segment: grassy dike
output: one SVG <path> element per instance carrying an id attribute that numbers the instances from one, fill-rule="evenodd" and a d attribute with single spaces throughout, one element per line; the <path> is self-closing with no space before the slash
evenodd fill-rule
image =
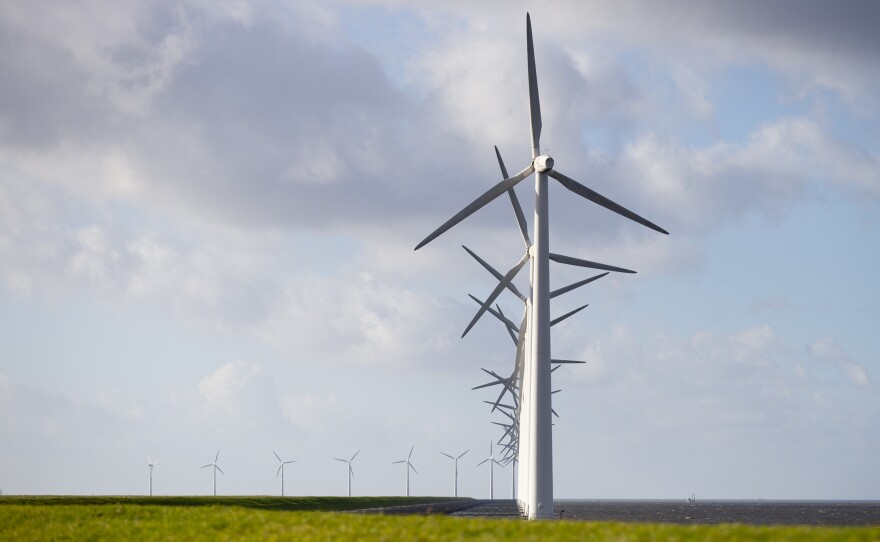
<path id="1" fill-rule="evenodd" d="M 441 516 L 387 516 L 338 513 L 345 510 L 444 501 L 440 499 L 373 498 L 185 497 L 0 497 L 0 540 L 178 540 L 182 541 L 253 540 L 269 541 L 380 540 L 432 541 L 463 540 L 490 541 L 512 540 L 595 541 L 623 542 L 634 541 L 876 541 L 880 540 L 880 527 L 840 528 L 724 525 L 712 526 L 591 522 L 530 522 L 518 520 L 470 519 Z"/>

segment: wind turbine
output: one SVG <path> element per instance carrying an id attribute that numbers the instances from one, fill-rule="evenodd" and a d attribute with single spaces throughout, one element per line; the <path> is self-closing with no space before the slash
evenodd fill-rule
<path id="1" fill-rule="evenodd" d="M 338 461 L 343 462 L 348 464 L 348 497 L 351 497 L 351 479 L 353 476 L 353 469 L 351 465 L 355 458 L 359 454 L 359 450 L 348 460 L 338 458 L 334 458 Z"/>
<path id="2" fill-rule="evenodd" d="M 217 496 L 216 487 L 216 473 L 218 470 L 221 474 L 226 475 L 222 470 L 217 463 L 219 456 L 219 449 L 218 449 L 214 462 L 203 466 L 201 468 L 213 467 L 212 469 L 213 473 L 213 477 L 212 488 L 213 496 Z"/>
<path id="3" fill-rule="evenodd" d="M 527 488 L 527 495 L 519 494 L 529 519 L 554 518 L 552 447 L 550 307 L 549 261 L 606 271 L 635 273 L 630 270 L 572 257 L 549 253 L 549 211 L 548 190 L 549 178 L 553 178 L 570 191 L 614 212 L 661 233 L 668 235 L 667 231 L 556 170 L 553 157 L 541 153 L 540 140 L 542 124 L 530 17 L 527 13 L 527 63 L 531 136 L 531 162 L 518 173 L 501 181 L 469 204 L 429 235 L 414 248 L 419 249 L 504 193 L 508 193 L 513 201 L 513 188 L 531 174 L 535 173 L 534 243 L 530 242 L 523 213 L 517 212 L 517 218 L 527 249 L 522 259 L 501 278 L 495 290 L 485 301 L 465 332 L 486 312 L 502 290 L 506 289 L 520 269 L 530 260 L 531 295 L 525 300 L 528 326 L 521 392 L 524 403 L 518 422 L 521 426 L 520 436 L 525 439 L 517 450 L 524 460 L 527 480 L 520 479 Z"/>
<path id="4" fill-rule="evenodd" d="M 458 496 L 457 488 L 458 472 L 457 466 L 458 460 L 466 454 L 470 450 L 466 450 L 465 452 L 456 457 L 454 457 L 441 451 L 440 453 L 454 461 L 454 497 Z"/>
<path id="5" fill-rule="evenodd" d="M 491 455 L 476 465 L 479 466 L 489 461 L 489 471 L 490 475 L 489 480 L 489 492 L 490 500 L 494 500 L 494 478 L 493 474 L 494 468 L 494 464 L 498 464 L 500 466 L 504 466 L 494 458 L 492 442 L 490 440 L 490 454 Z"/>
<path id="6" fill-rule="evenodd" d="M 410 469 L 418 475 L 417 471 L 410 461 L 414 449 L 414 445 L 410 451 L 408 457 L 404 460 L 392 462 L 392 464 L 406 463 L 406 496 L 409 498 L 410 494 L 409 473 Z"/>
<path id="7" fill-rule="evenodd" d="M 283 461 L 278 455 L 278 454 L 273 451 L 273 453 L 280 464 L 277 472 L 276 473 L 276 479 L 280 473 L 281 481 L 281 496 L 284 497 L 284 465 L 291 463 L 296 462 L 296 460 Z"/>
<path id="8" fill-rule="evenodd" d="M 159 460 L 153 461 L 147 456 L 148 462 L 147 466 L 149 467 L 149 495 L 152 496 L 153 494 L 153 482 L 152 478 L 153 472 L 153 468 L 158 464 Z"/>

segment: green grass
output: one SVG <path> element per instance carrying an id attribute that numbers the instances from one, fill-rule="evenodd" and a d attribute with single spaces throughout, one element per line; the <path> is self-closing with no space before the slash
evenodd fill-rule
<path id="1" fill-rule="evenodd" d="M 520 520 L 468 519 L 439 516 L 380 516 L 311 511 L 305 510 L 337 510 L 431 501 L 435 499 L 371 498 L 284 498 L 248 497 L 209 498 L 191 497 L 1 497 L 0 502 L 0 540 L 259 540 L 263 541 L 282 540 L 313 541 L 323 540 L 490 541 L 504 540 L 605 541 L 613 542 L 694 541 L 880 541 L 880 527 L 838 528 L 812 527 L 765 527 L 734 525 L 709 526 L 594 522 L 528 522 Z"/>

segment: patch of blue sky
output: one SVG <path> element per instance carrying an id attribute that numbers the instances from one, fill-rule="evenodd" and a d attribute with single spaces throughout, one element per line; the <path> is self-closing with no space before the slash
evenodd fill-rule
<path id="1" fill-rule="evenodd" d="M 841 197 L 830 196 L 810 201 L 788 210 L 777 220 L 750 218 L 729 224 L 707 237 L 704 243 L 704 261 L 700 271 L 672 276 L 639 277 L 626 310 L 639 312 L 618 314 L 637 327 L 650 331 L 657 330 L 685 337 L 699 331 L 708 330 L 727 334 L 751 327 L 768 324 L 791 345 L 804 346 L 824 337 L 834 337 L 858 360 L 867 363 L 880 346 L 872 329 L 880 313 L 880 292 L 875 275 L 880 265 L 880 253 L 872 248 L 880 235 L 880 220 Z"/>
<path id="2" fill-rule="evenodd" d="M 228 333 L 222 334 L 180 323 L 179 317 L 144 303 L 121 306 L 111 302 L 101 302 L 90 296 L 71 293 L 62 298 L 49 299 L 36 296 L 25 298 L 0 288 L 0 323 L 4 330 L 4 340 L 0 342 L 0 372 L 7 374 L 14 382 L 74 394 L 88 394 L 107 391 L 107 386 L 134 394 L 153 395 L 182 382 L 195 382 L 224 363 L 237 359 L 251 359 L 260 349 L 248 342 L 243 334 Z"/>
<path id="3" fill-rule="evenodd" d="M 407 69 L 411 59 L 421 51 L 431 46 L 439 37 L 419 14 L 406 8 L 392 8 L 381 6 L 348 6 L 338 14 L 341 22 L 342 33 L 348 41 L 364 49 L 375 56 L 380 61 L 387 76 L 398 86 L 405 86 L 407 79 Z"/>

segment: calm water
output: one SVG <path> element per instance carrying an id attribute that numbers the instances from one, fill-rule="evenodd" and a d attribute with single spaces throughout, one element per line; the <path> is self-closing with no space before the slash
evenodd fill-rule
<path id="1" fill-rule="evenodd" d="M 562 519 L 577 520 L 697 524 L 733 523 L 754 524 L 827 525 L 880 525 L 880 501 L 778 501 L 768 500 L 754 501 L 708 500 L 691 503 L 684 500 L 561 500 L 555 502 L 555 509 Z M 484 503 L 456 514 L 467 516 L 515 517 L 519 514 L 515 502 L 498 500 Z"/>

